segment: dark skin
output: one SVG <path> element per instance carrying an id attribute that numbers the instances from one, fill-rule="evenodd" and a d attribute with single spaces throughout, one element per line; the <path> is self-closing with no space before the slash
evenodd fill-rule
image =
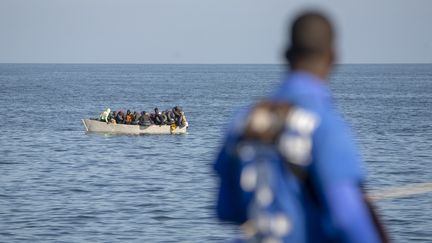
<path id="1" fill-rule="evenodd" d="M 294 24 L 291 33 L 291 45 L 287 51 L 286 56 L 292 71 L 302 71 L 313 74 L 323 80 L 327 80 L 331 72 L 336 56 L 334 46 L 334 34 L 330 22 L 324 17 L 317 14 L 311 13 L 305 15 L 297 20 Z"/>
<path id="2" fill-rule="evenodd" d="M 308 59 L 304 59 L 297 61 L 293 66 L 292 64 L 292 69 L 298 71 L 302 71 L 310 73 L 318 77 L 322 80 L 324 81 L 328 80 L 328 78 L 331 72 L 332 68 L 331 68 L 334 62 L 334 56 L 333 52 L 330 52 L 326 55 Z"/>

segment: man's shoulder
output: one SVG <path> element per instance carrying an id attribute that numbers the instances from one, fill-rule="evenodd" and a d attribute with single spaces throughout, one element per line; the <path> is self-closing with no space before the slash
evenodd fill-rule
<path id="1" fill-rule="evenodd" d="M 333 111 L 323 114 L 321 118 L 321 122 L 314 135 L 313 147 L 314 155 L 313 155 L 315 163 L 314 167 L 316 172 L 323 181 L 328 182 L 335 182 L 343 180 L 349 180 L 362 181 L 364 177 L 364 173 L 361 167 L 361 160 L 351 128 L 341 115 Z"/>
<path id="2" fill-rule="evenodd" d="M 320 128 L 321 130 L 325 130 L 332 133 L 338 133 L 340 132 L 345 133 L 350 131 L 348 124 L 345 120 L 340 113 L 333 109 L 327 109 L 319 111 L 319 115 L 321 120 L 321 124 Z"/>

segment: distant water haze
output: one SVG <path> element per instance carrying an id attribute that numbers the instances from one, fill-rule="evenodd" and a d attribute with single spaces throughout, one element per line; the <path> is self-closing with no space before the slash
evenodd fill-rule
<path id="1" fill-rule="evenodd" d="M 195 0 L 128 0 L 124 1 L 108 0 L 79 0 L 69 1 L 47 0 L 30 1 L 22 0 L 0 0 L 0 63 L 7 63 L 257 63 L 281 63 L 281 51 L 285 46 L 288 24 L 300 10 L 311 7 L 324 10 L 331 15 L 338 28 L 338 47 L 340 54 L 339 63 L 432 63 L 432 34 L 430 30 L 432 1 L 428 0 L 418 0 L 414 1 L 396 0 L 375 1 L 371 0 L 357 1 L 333 0 L 335 1 L 271 0 L 267 1 L 243 0 L 230 1 L 226 0 L 211 1 Z"/>

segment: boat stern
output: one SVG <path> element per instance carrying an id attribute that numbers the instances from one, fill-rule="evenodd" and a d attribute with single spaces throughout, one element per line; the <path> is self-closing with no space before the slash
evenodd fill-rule
<path id="1" fill-rule="evenodd" d="M 82 122 L 85 128 L 86 132 L 90 131 L 88 129 L 88 127 L 86 123 L 86 119 L 82 119 Z"/>

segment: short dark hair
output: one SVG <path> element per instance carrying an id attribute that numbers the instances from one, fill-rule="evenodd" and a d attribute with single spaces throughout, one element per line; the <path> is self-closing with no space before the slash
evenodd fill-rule
<path id="1" fill-rule="evenodd" d="M 285 56 L 286 60 L 291 64 L 295 63 L 297 60 L 323 55 L 331 49 L 333 44 L 334 34 L 332 25 L 329 19 L 321 13 L 317 12 L 306 12 L 297 17 L 291 26 L 290 37 L 291 42 L 286 51 Z"/>

